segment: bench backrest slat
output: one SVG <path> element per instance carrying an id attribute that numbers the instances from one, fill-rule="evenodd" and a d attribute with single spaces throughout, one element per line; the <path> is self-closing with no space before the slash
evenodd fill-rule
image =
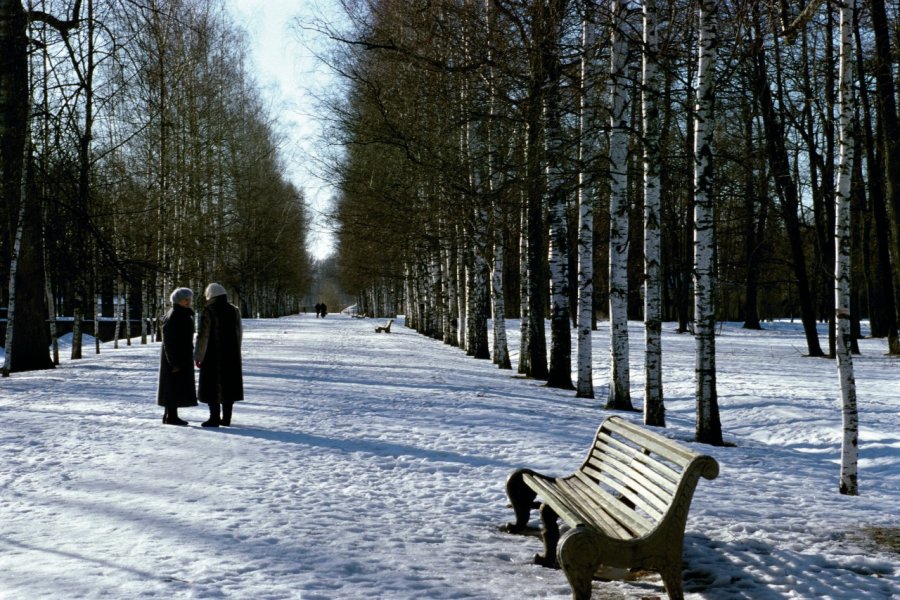
<path id="1" fill-rule="evenodd" d="M 642 468 L 644 476 L 652 481 L 659 490 L 658 494 L 660 498 L 667 499 L 677 490 L 678 481 L 680 477 L 680 472 L 667 465 L 656 460 L 652 457 L 601 432 L 597 440 L 606 444 L 605 448 L 600 449 L 595 446 L 592 452 L 609 453 L 638 468 Z"/>
<path id="2" fill-rule="evenodd" d="M 693 470 L 693 477 L 697 477 L 696 466 L 711 460 L 660 435 L 643 429 L 615 416 L 605 420 L 599 429 L 587 458 L 575 477 L 585 486 L 584 493 L 601 501 L 604 510 L 621 525 L 639 537 L 654 529 L 672 509 L 688 468 Z"/>
<path id="3" fill-rule="evenodd" d="M 617 433 L 626 437 L 650 451 L 659 455 L 669 460 L 683 468 L 687 467 L 698 454 L 693 452 L 662 436 L 645 430 L 619 418 L 614 417 L 606 420 L 600 428 L 613 433 Z"/>
<path id="4" fill-rule="evenodd" d="M 597 480 L 613 488 L 652 516 L 659 518 L 665 513 L 671 501 L 672 494 L 661 495 L 664 494 L 639 471 L 620 461 L 612 454 L 602 454 L 596 453 L 589 461 L 590 465 L 598 467 L 607 477 Z"/>

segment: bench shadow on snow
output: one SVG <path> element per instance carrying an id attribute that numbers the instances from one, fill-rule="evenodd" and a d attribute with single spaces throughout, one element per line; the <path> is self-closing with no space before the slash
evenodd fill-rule
<path id="1" fill-rule="evenodd" d="M 854 592 L 854 598 L 883 600 L 892 597 L 891 569 L 859 564 L 842 565 L 819 556 L 776 547 L 758 540 L 739 540 L 724 542 L 695 534 L 685 534 L 685 555 L 684 588 L 686 593 L 698 594 L 704 598 L 719 600 L 780 600 L 789 592 L 804 598 L 826 598 L 843 597 L 851 588 Z"/>
<path id="2" fill-rule="evenodd" d="M 393 458 L 404 456 L 424 459 L 428 461 L 457 463 L 474 467 L 488 466 L 513 468 L 509 463 L 492 458 L 466 455 L 442 450 L 435 450 L 377 440 L 328 438 L 309 434 L 244 427 L 219 428 L 218 433 L 242 437 L 247 437 L 302 446 L 325 448 L 347 454 L 360 452 L 380 457 L 389 457 Z"/>

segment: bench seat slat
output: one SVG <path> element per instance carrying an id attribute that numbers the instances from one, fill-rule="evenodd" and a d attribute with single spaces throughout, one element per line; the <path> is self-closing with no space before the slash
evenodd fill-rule
<path id="1" fill-rule="evenodd" d="M 591 493 L 595 495 L 608 514 L 612 516 L 625 527 L 641 536 L 653 529 L 656 524 L 624 504 L 617 498 L 601 487 L 594 484 L 589 477 L 578 470 L 573 476 L 591 485 Z"/>
<path id="2" fill-rule="evenodd" d="M 604 532 L 612 537 L 620 539 L 630 539 L 636 536 L 631 531 L 622 525 L 619 520 L 607 514 L 606 510 L 601 508 L 599 514 L 594 510 L 595 506 L 589 503 L 585 505 L 580 496 L 572 497 L 560 484 L 561 480 L 547 480 L 526 475 L 524 479 L 528 485 L 534 489 L 543 500 L 552 507 L 557 514 L 567 523 L 571 526 L 585 525 Z"/>
<path id="3" fill-rule="evenodd" d="M 591 507 L 585 505 L 561 490 L 557 480 L 547 480 L 529 476 L 525 476 L 526 483 L 535 490 L 545 503 L 549 504 L 560 517 L 571 526 L 585 525 L 604 532 L 613 537 L 620 539 L 629 539 L 634 537 L 630 531 L 623 527 L 613 518 L 595 514 Z"/>
<path id="4" fill-rule="evenodd" d="M 582 502 L 586 504 L 591 512 L 594 527 L 604 532 L 611 537 L 621 539 L 633 539 L 642 535 L 643 530 L 636 528 L 633 524 L 625 523 L 610 512 L 600 497 L 594 493 L 595 486 L 586 485 L 577 476 L 558 480 L 558 485 L 568 493 L 577 496 Z"/>

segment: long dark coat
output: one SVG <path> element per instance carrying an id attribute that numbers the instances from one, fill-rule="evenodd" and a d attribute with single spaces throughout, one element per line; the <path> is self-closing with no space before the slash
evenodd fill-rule
<path id="1" fill-rule="evenodd" d="M 243 400 L 243 388 L 241 358 L 242 327 L 239 309 L 227 302 L 227 296 L 218 296 L 209 301 L 201 314 L 200 324 L 194 356 L 195 360 L 201 363 L 199 379 L 199 400 L 204 403 L 231 403 Z"/>
<path id="2" fill-rule="evenodd" d="M 160 362 L 157 404 L 166 407 L 186 407 L 197 406 L 197 395 L 195 387 L 193 356 L 194 310 L 176 304 L 166 314 L 163 319 L 162 332 L 163 341 Z"/>

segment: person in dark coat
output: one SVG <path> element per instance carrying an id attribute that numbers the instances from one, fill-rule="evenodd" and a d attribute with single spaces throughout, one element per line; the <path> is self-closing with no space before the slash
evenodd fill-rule
<path id="1" fill-rule="evenodd" d="M 210 416 L 209 420 L 202 423 L 202 427 L 230 426 L 234 402 L 243 400 L 243 390 L 241 360 L 242 325 L 239 309 L 228 302 L 227 293 L 223 286 L 213 282 L 205 290 L 206 305 L 201 314 L 199 328 L 194 355 L 195 364 L 199 369 L 199 400 L 209 406 Z"/>
<path id="2" fill-rule="evenodd" d="M 327 314 L 327 306 L 324 302 L 320 305 L 321 317 L 325 318 Z"/>
<path id="3" fill-rule="evenodd" d="M 193 346 L 194 324 L 194 312 L 191 307 L 193 292 L 187 288 L 178 288 L 171 295 L 172 308 L 168 310 L 162 321 L 162 347 L 159 372 L 159 380 L 157 398 L 157 404 L 166 408 L 162 419 L 164 424 L 187 426 L 187 422 L 178 417 L 178 408 L 198 406 L 194 377 Z"/>

